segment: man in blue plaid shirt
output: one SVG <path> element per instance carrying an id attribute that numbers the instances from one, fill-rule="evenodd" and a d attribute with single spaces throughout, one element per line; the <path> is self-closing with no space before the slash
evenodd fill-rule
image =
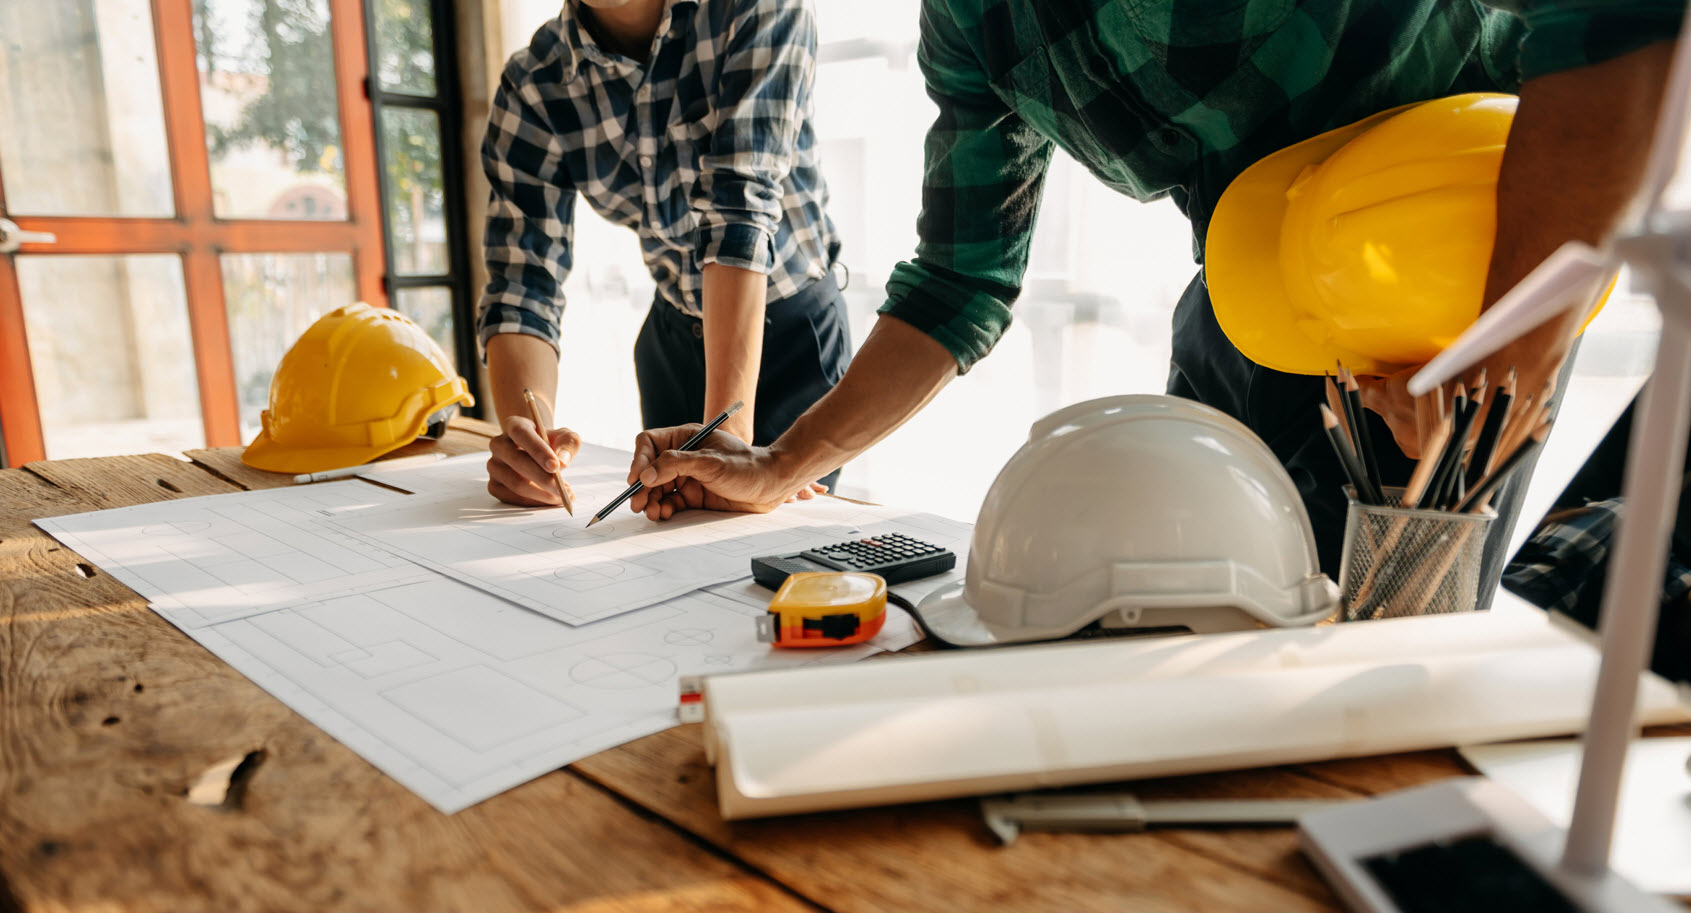
<path id="1" fill-rule="evenodd" d="M 488 491 L 509 503 L 553 506 L 562 499 L 551 473 L 577 453 L 581 439 L 569 429 L 536 429 L 521 395 L 526 387 L 551 402 L 556 392 L 563 283 L 573 264 L 573 208 L 578 193 L 602 216 L 635 232 L 658 292 L 634 351 L 645 428 L 701 421 L 739 400 L 747 405 L 721 428 L 748 444 L 768 444 L 842 376 L 850 353 L 844 304 L 832 274 L 839 252 L 810 122 L 816 36 L 808 0 L 568 0 L 560 16 L 546 24 L 506 66 L 481 151 L 492 189 L 485 242 L 489 278 L 479 319 L 495 407 L 504 433 L 492 443 Z M 794 489 L 805 497 L 817 488 L 808 480 Z"/>

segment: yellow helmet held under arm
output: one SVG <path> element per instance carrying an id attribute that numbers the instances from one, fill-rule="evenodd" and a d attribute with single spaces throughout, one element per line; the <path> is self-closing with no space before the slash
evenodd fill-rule
<path id="1" fill-rule="evenodd" d="M 1246 169 L 1223 193 L 1210 224 L 1206 247 L 1206 277 L 1217 321 L 1237 348 L 1256 363 L 1287 373 L 1323 374 L 1341 361 L 1357 374 L 1388 375 L 1431 359 L 1475 321 L 1481 310 L 1496 230 L 1496 186 L 1517 99 L 1511 95 L 1476 93 L 1418 103 L 1390 110 L 1278 151 Z"/>
<path id="2" fill-rule="evenodd" d="M 262 470 L 289 473 L 305 473 L 361 464 L 415 440 L 432 424 L 444 423 L 460 405 L 474 405 L 465 380 L 456 375 L 441 348 L 418 326 L 399 312 L 360 303 L 332 311 L 313 323 L 283 357 L 272 378 L 268 408 L 262 414 L 262 431 L 243 452 L 242 462 Z"/>

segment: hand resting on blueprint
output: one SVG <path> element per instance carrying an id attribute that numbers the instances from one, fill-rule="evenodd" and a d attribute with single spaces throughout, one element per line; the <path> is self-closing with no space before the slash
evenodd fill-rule
<path id="1" fill-rule="evenodd" d="M 511 415 L 502 421 L 503 433 L 490 442 L 491 456 L 487 464 L 489 493 L 503 502 L 526 506 L 560 506 L 562 502 L 552 473 L 561 468 L 566 468 L 581 448 L 581 438 L 568 428 L 556 428 L 543 436 L 529 418 Z"/>
<path id="2" fill-rule="evenodd" d="M 749 445 L 737 437 L 719 430 L 712 433 L 696 451 L 682 452 L 677 449 L 703 426 L 696 423 L 682 426 L 645 431 L 638 435 L 628 479 L 630 485 L 637 480 L 647 486 L 629 500 L 632 510 L 654 520 L 667 519 L 680 511 L 700 508 L 717 511 L 767 513 L 783 503 L 809 499 L 827 491 L 826 486 L 813 482 L 794 490 L 775 473 L 759 469 L 771 459 L 768 448 Z M 662 455 L 663 461 L 659 468 L 652 465 Z"/>

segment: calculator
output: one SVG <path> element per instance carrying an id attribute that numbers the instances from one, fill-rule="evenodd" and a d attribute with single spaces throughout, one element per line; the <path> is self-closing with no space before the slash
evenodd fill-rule
<path id="1" fill-rule="evenodd" d="M 790 574 L 805 571 L 837 571 L 875 573 L 891 584 L 937 575 L 953 569 L 956 564 L 956 555 L 947 549 L 900 534 L 890 534 L 812 548 L 795 554 L 754 558 L 750 563 L 756 583 L 776 591 Z"/>

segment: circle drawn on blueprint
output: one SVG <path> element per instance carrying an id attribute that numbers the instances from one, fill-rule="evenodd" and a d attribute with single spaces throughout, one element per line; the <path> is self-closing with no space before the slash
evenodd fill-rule
<path id="1" fill-rule="evenodd" d="M 203 531 L 209 528 L 211 524 L 205 521 L 179 521 L 144 527 L 142 531 L 147 536 L 157 536 L 191 534 Z"/>
<path id="2" fill-rule="evenodd" d="M 647 687 L 667 683 L 675 677 L 677 670 L 671 661 L 651 654 L 619 653 L 582 660 L 570 669 L 570 677 L 577 683 L 596 688 L 619 690 Z"/>
<path id="3" fill-rule="evenodd" d="M 692 628 L 683 628 L 669 631 L 665 636 L 665 642 L 670 645 L 685 646 L 703 646 L 708 644 L 714 639 L 714 632 L 708 629 Z"/>

